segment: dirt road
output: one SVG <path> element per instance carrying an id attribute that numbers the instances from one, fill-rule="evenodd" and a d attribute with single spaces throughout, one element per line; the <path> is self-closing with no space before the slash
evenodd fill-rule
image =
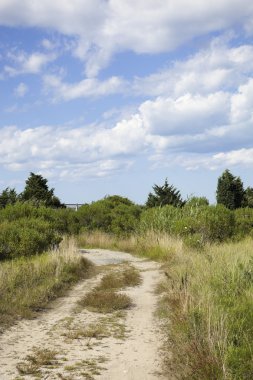
<path id="1" fill-rule="evenodd" d="M 0 380 L 37 379 L 48 379 L 77 380 L 81 379 L 128 380 L 138 380 L 165 379 L 161 372 L 161 351 L 162 336 L 158 326 L 158 322 L 154 316 L 157 300 L 154 290 L 162 275 L 157 263 L 136 258 L 129 254 L 104 250 L 82 250 L 81 254 L 102 268 L 102 272 L 97 277 L 81 282 L 76 286 L 65 296 L 50 304 L 50 308 L 35 319 L 21 321 L 3 334 L 0 338 Z M 119 265 L 126 261 L 140 270 L 143 284 L 123 291 L 132 298 L 133 306 L 127 311 L 110 314 L 100 314 L 77 308 L 77 301 L 98 284 L 103 274 L 103 267 Z"/>

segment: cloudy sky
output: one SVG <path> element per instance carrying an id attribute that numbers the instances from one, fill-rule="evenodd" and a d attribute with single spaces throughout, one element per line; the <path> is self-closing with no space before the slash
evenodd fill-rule
<path id="1" fill-rule="evenodd" d="M 183 196 L 205 195 L 214 203 L 217 177 L 227 168 L 241 177 L 246 187 L 253 184 L 253 2 L 249 0 L 215 0 L 211 2 L 204 0 L 64 0 L 0 0 L 0 106 L 1 110 L 0 131 L 0 189 L 10 186 L 22 191 L 25 180 L 31 171 L 41 174 L 46 177 L 58 196 L 65 202 L 88 202 L 110 194 L 124 195 L 137 202 L 144 202 L 154 183 L 162 184 L 167 176 L 169 182 L 181 190 Z"/>

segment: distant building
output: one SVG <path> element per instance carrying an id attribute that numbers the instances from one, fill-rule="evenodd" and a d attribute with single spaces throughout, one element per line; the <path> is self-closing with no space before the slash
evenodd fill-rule
<path id="1" fill-rule="evenodd" d="M 72 209 L 76 211 L 82 206 L 85 204 L 74 203 L 72 204 L 65 204 L 66 207 Z"/>

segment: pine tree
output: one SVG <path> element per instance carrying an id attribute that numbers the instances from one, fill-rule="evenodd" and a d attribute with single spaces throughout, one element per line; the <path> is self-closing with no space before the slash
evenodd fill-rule
<path id="1" fill-rule="evenodd" d="M 244 194 L 244 198 L 243 205 L 244 207 L 248 207 L 253 208 L 253 188 L 251 187 L 247 187 Z"/>
<path id="2" fill-rule="evenodd" d="M 5 208 L 7 205 L 16 203 L 18 199 L 18 194 L 17 194 L 15 189 L 12 189 L 8 187 L 7 188 L 3 190 L 0 196 L 0 208 Z"/>
<path id="3" fill-rule="evenodd" d="M 28 201 L 32 201 L 37 204 L 44 204 L 45 206 L 56 207 L 60 207 L 62 206 L 60 201 L 54 194 L 54 189 L 49 189 L 47 184 L 48 180 L 44 178 L 40 175 L 35 174 L 31 172 L 30 175 L 26 181 L 26 185 L 24 190 L 22 194 L 21 195 L 21 200 Z"/>
<path id="4" fill-rule="evenodd" d="M 243 184 L 240 178 L 233 176 L 229 170 L 225 170 L 222 175 L 218 179 L 216 195 L 217 203 L 222 204 L 226 207 L 233 210 L 239 208 L 243 206 L 244 195 L 244 191 Z"/>
<path id="5" fill-rule="evenodd" d="M 164 185 L 160 186 L 156 185 L 156 183 L 153 187 L 154 193 L 149 193 L 148 198 L 146 204 L 147 207 L 161 207 L 167 205 L 172 205 L 176 207 L 182 207 L 184 203 L 181 197 L 180 191 L 176 189 L 173 185 L 169 185 L 167 180 L 166 178 Z"/>

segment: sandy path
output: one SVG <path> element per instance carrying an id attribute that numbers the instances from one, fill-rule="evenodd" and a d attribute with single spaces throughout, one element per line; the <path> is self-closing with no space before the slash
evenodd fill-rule
<path id="1" fill-rule="evenodd" d="M 154 293 L 155 286 L 162 277 L 157 263 L 139 259 L 129 254 L 104 250 L 83 250 L 82 254 L 98 265 L 119 264 L 124 261 L 130 262 L 140 270 L 143 281 L 140 286 L 124 290 L 132 299 L 135 306 L 125 313 L 110 317 L 84 310 L 77 312 L 75 306 L 78 299 L 95 286 L 99 282 L 101 275 L 80 283 L 71 290 L 68 295 L 52 303 L 49 309 L 34 320 L 22 321 L 4 333 L 0 338 L 0 380 L 35 379 L 35 374 L 20 376 L 16 367 L 27 355 L 32 353 L 33 348 L 46 349 L 57 351 L 57 360 L 53 367 L 43 366 L 40 370 L 40 379 L 61 379 L 65 380 L 92 379 L 116 380 L 123 379 L 134 380 L 165 379 L 161 374 L 159 353 L 162 337 L 153 314 L 156 307 L 157 297 Z M 71 334 L 81 328 L 87 328 L 94 323 L 104 328 L 108 333 L 101 337 L 94 337 L 72 336 Z"/>

